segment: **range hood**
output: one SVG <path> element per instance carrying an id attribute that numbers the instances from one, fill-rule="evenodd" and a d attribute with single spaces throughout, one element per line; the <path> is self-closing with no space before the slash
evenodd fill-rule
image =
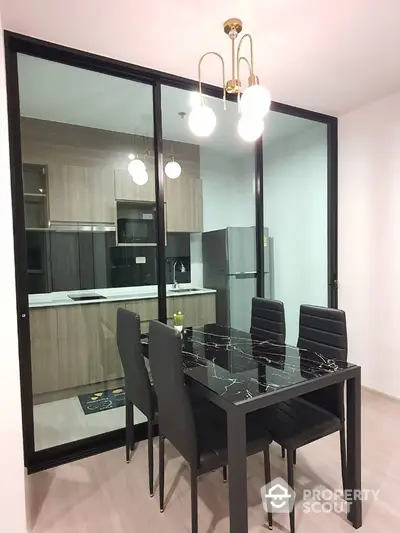
<path id="1" fill-rule="evenodd" d="M 53 231 L 64 232 L 116 232 L 116 225 L 109 223 L 90 223 L 68 222 L 49 222 L 49 230 Z"/>

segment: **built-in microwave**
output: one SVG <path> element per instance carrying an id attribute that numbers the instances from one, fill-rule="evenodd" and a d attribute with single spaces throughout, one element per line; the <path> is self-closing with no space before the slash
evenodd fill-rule
<path id="1" fill-rule="evenodd" d="M 156 211 L 155 206 L 147 206 L 130 204 L 128 209 L 128 203 L 126 203 L 121 210 L 119 205 L 118 207 L 117 236 L 119 245 L 128 244 L 156 244 L 157 240 L 156 235 Z"/>

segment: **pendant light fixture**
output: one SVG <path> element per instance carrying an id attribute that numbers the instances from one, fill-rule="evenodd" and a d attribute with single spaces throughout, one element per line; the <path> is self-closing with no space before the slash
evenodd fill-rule
<path id="1" fill-rule="evenodd" d="M 146 167 L 143 161 L 133 154 L 129 154 L 129 159 L 131 159 L 127 169 L 133 180 L 137 185 L 144 185 L 148 180 L 148 175 Z"/>
<path id="2" fill-rule="evenodd" d="M 181 174 L 182 169 L 180 164 L 175 160 L 174 156 L 171 156 L 165 167 L 165 172 L 168 178 L 173 179 L 177 179 Z"/>
<path id="3" fill-rule="evenodd" d="M 253 142 L 262 134 L 264 127 L 263 119 L 268 112 L 271 104 L 271 96 L 267 89 L 259 85 L 259 80 L 254 71 L 253 41 L 250 34 L 245 34 L 241 38 L 235 51 L 235 42 L 243 27 L 241 19 L 231 18 L 224 23 L 224 31 L 231 40 L 232 62 L 232 78 L 225 82 L 225 62 L 220 54 L 212 51 L 204 54 L 200 59 L 198 65 L 199 93 L 198 103 L 194 105 L 188 121 L 189 127 L 196 136 L 205 137 L 210 135 L 216 126 L 216 117 L 214 111 L 206 105 L 202 92 L 201 67 L 204 58 L 210 55 L 215 55 L 222 61 L 222 78 L 224 109 L 226 109 L 226 93 L 238 95 L 239 110 L 241 117 L 238 123 L 238 132 L 241 138 L 249 142 Z M 249 69 L 248 86 L 241 96 L 242 85 L 240 74 L 240 65 L 243 60 Z M 249 41 L 250 49 L 250 60 L 240 54 L 242 44 L 246 37 Z"/>

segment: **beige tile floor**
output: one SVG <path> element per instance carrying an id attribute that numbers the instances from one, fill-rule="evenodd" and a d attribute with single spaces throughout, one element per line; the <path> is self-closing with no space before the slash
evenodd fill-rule
<path id="1" fill-rule="evenodd" d="M 92 436 L 125 427 L 125 408 L 121 407 L 87 415 L 83 411 L 81 405 L 77 396 L 65 399 L 41 404 L 34 406 L 34 423 L 35 445 L 36 451 Z M 135 408 L 135 423 L 140 423 L 148 419 L 139 411 Z"/>
<path id="2" fill-rule="evenodd" d="M 190 532 L 190 496 L 188 470 L 180 457 L 171 446 L 167 444 L 166 487 L 167 507 L 163 515 L 159 513 L 157 498 L 149 499 L 147 488 L 146 443 L 141 443 L 136 450 L 130 464 L 125 463 L 123 448 L 29 476 L 27 490 L 30 527 L 33 533 L 186 533 Z M 397 533 L 400 529 L 400 456 L 398 449 L 400 422 L 400 402 L 364 390 L 363 398 L 363 488 L 380 489 L 379 500 L 364 504 L 364 520 L 363 533 Z M 317 487 L 340 488 L 341 479 L 338 435 L 334 435 L 299 450 L 295 476 L 296 488 Z M 201 477 L 199 483 L 199 533 L 229 533 L 228 505 L 228 487 L 221 482 L 221 472 L 214 472 Z M 249 532 L 254 533 L 266 533 L 265 516 L 262 508 L 259 490 L 263 482 L 262 457 L 258 455 L 248 459 Z M 344 533 L 354 531 L 343 514 L 305 514 L 301 500 L 296 503 L 297 533 Z M 275 445 L 271 445 L 272 475 L 285 477 L 285 463 L 280 456 L 280 449 Z M 274 530 L 279 533 L 288 531 L 288 519 L 286 515 L 274 515 Z"/>

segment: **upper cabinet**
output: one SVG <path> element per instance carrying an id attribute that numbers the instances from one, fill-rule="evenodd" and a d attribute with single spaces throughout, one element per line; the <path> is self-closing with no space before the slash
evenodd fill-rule
<path id="1" fill-rule="evenodd" d="M 182 170 L 181 175 L 175 179 L 169 179 L 164 172 L 164 176 L 166 208 L 167 232 L 184 232 L 195 233 L 203 231 L 203 205 L 202 182 L 200 178 L 200 149 L 198 145 L 178 142 L 174 142 L 164 141 L 164 165 L 168 162 L 169 155 L 173 155 L 181 166 Z"/>
<path id="2" fill-rule="evenodd" d="M 116 205 L 114 195 L 114 173 L 111 167 L 85 167 L 70 165 L 48 164 L 49 199 L 49 216 L 50 222 L 78 222 L 101 223 L 115 223 L 116 217 Z"/>
<path id="3" fill-rule="evenodd" d="M 166 224 L 168 232 L 182 232 L 195 233 L 203 231 L 203 209 L 202 180 L 185 175 L 184 170 L 178 179 L 170 179 L 165 176 L 166 203 Z"/>
<path id="4" fill-rule="evenodd" d="M 137 185 L 132 179 L 132 177 L 127 170 L 115 170 L 115 199 L 118 200 L 143 201 L 155 202 L 155 186 L 154 171 L 149 171 L 153 169 L 147 168 L 149 177 L 147 183 L 143 185 Z"/>

